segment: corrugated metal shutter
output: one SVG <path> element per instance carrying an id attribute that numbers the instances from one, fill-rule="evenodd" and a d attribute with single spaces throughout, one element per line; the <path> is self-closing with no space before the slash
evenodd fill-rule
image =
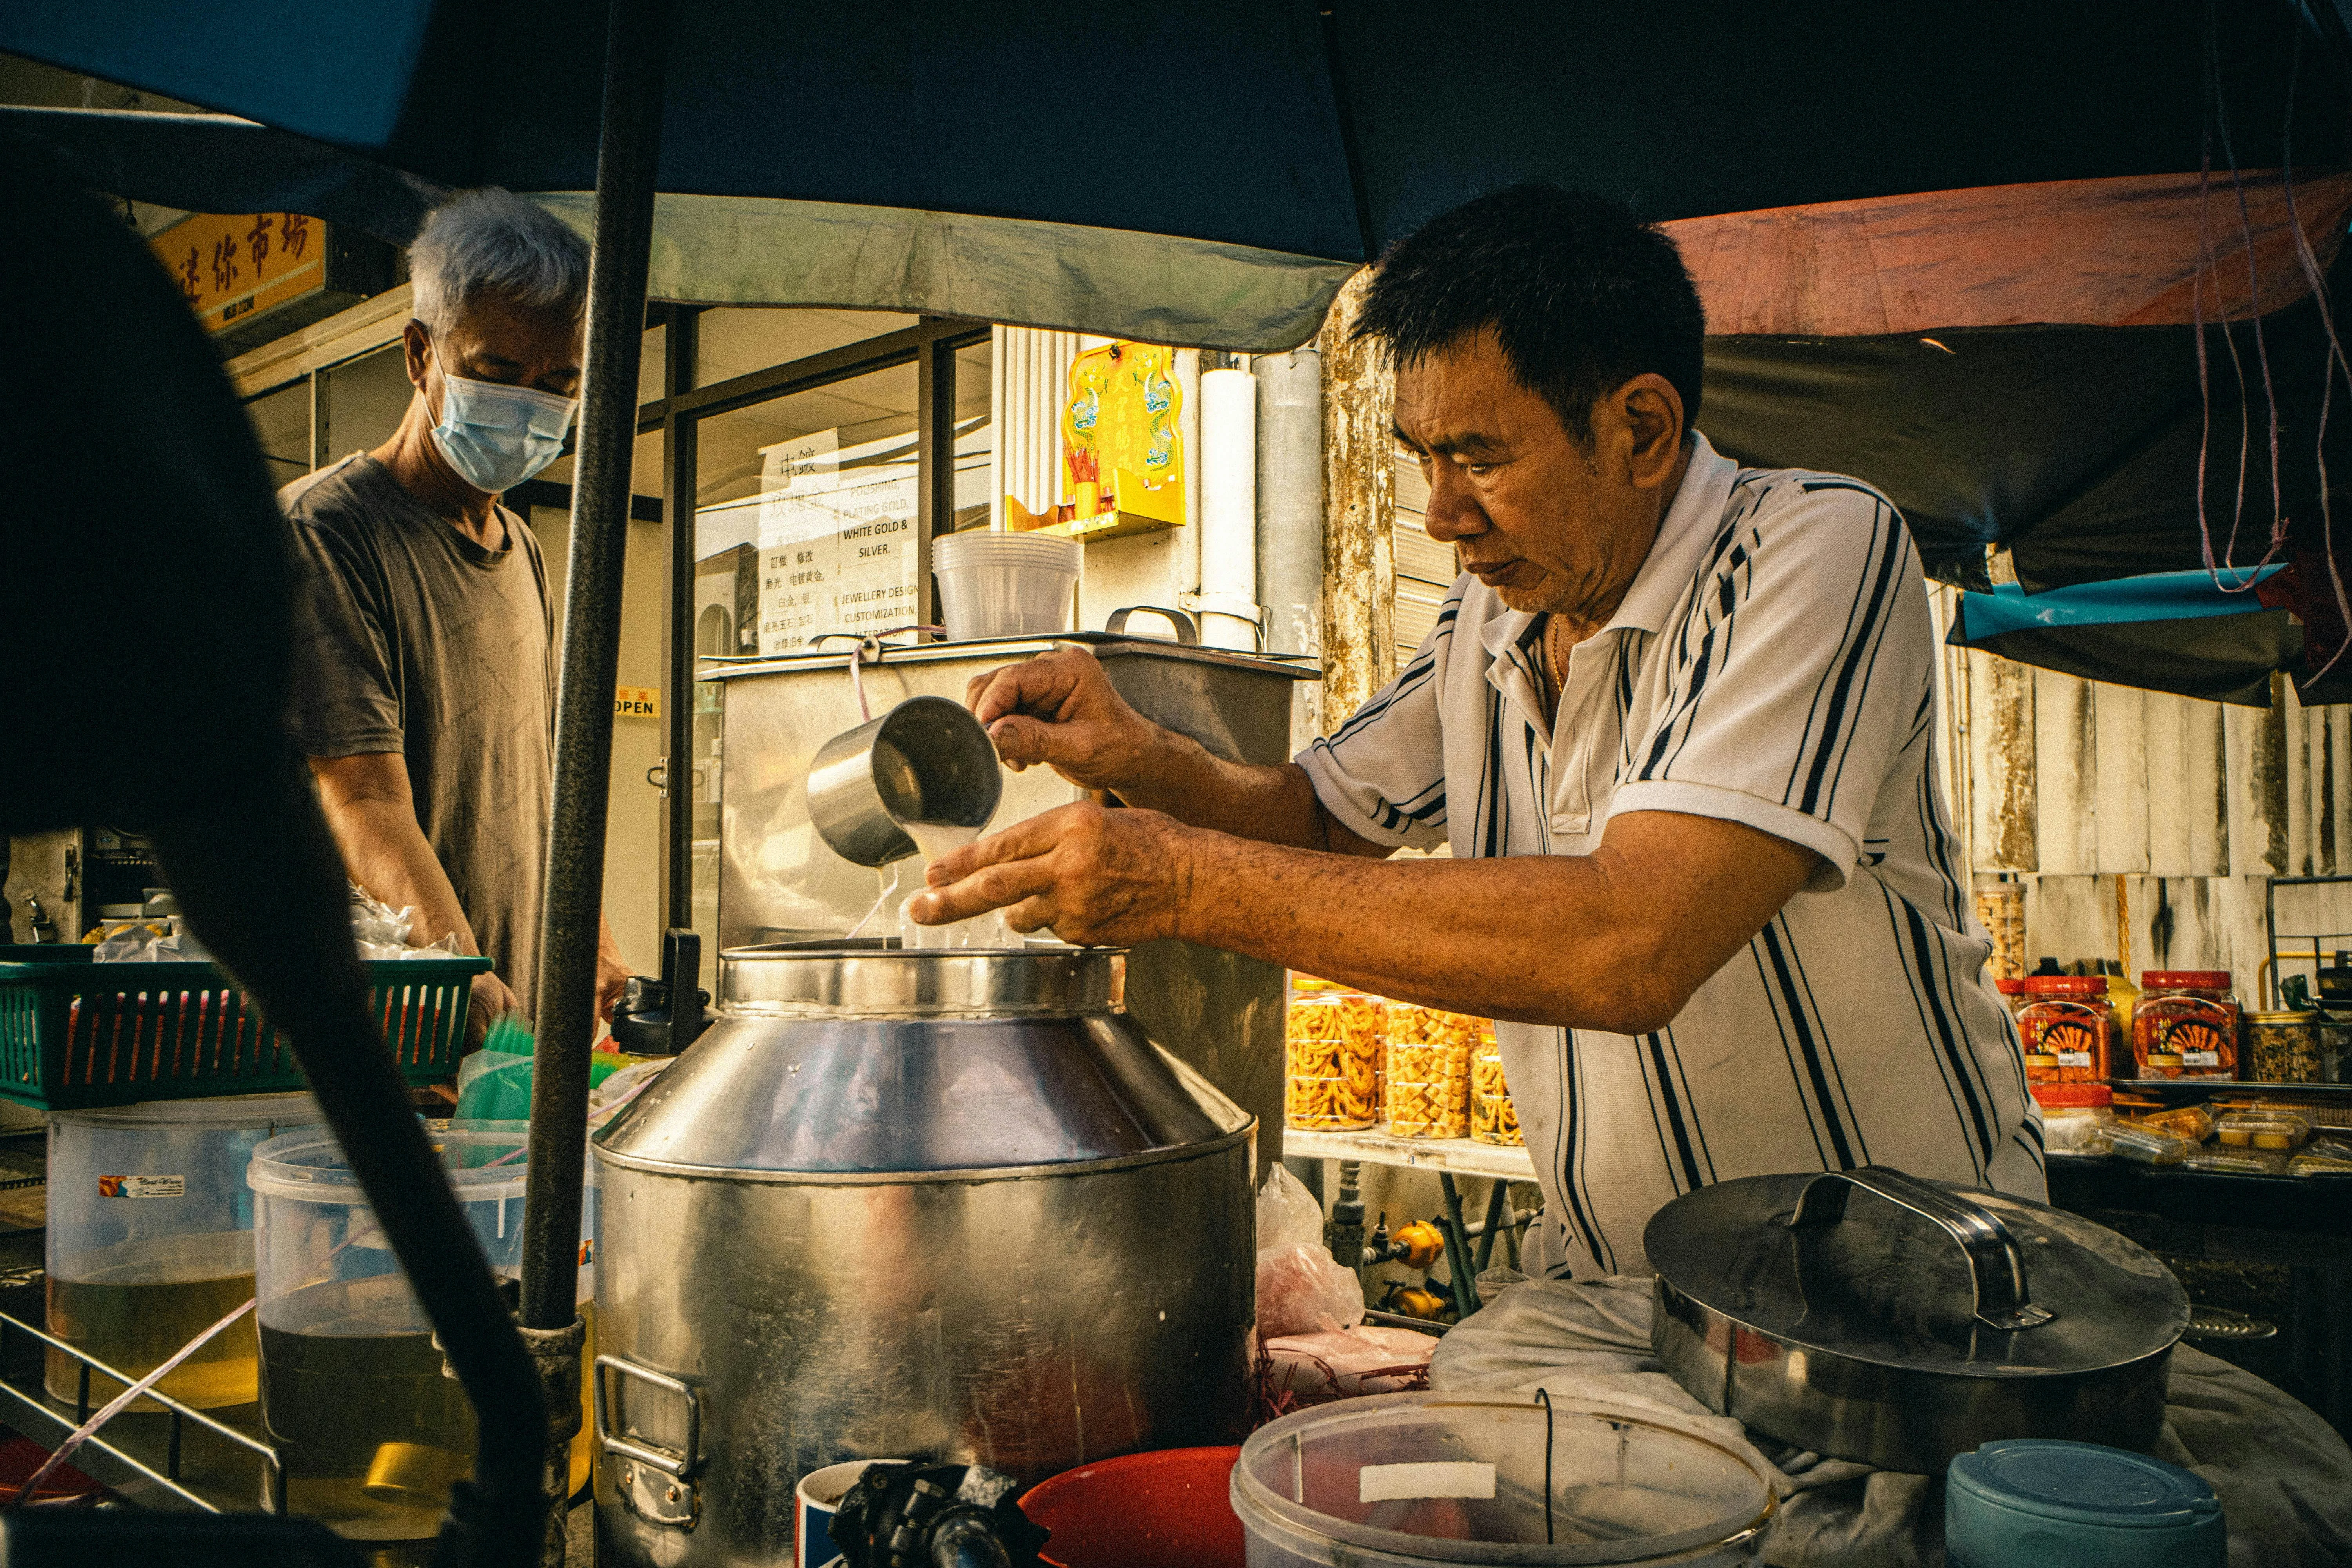
<path id="1" fill-rule="evenodd" d="M 1423 529 L 1428 489 L 1416 460 L 1402 451 L 1395 459 L 1392 544 L 1394 567 L 1393 630 L 1400 664 L 1411 657 L 1434 626 L 1436 616 L 1457 574 L 1453 546 L 1433 541 Z"/>

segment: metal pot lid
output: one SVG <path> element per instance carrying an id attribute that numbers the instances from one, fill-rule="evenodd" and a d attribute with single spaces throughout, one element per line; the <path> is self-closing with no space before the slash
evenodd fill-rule
<path id="1" fill-rule="evenodd" d="M 1777 1342 L 1898 1370 L 1990 1378 L 2037 1378 L 2129 1365 L 2176 1343 L 2189 1318 L 2187 1295 L 2161 1261 L 2128 1239 L 2082 1217 L 2003 1194 L 1922 1180 L 1883 1166 L 1850 1173 L 1801 1173 L 1736 1179 L 1690 1192 L 1656 1213 L 1644 1234 L 1650 1263 L 1670 1288 Z"/>

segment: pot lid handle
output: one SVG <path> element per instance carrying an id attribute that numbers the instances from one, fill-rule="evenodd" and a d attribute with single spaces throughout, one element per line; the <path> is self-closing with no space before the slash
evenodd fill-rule
<path id="1" fill-rule="evenodd" d="M 1934 1222 L 1954 1239 L 1969 1261 L 1974 1293 L 1974 1316 L 1989 1327 L 2004 1332 L 2031 1329 L 2053 1320 L 2054 1312 L 2030 1303 L 2022 1253 L 2006 1226 L 1989 1210 L 1938 1186 L 1890 1167 L 1872 1166 L 1851 1172 L 1824 1172 L 1806 1184 L 1786 1223 L 1790 1229 L 1835 1224 L 1844 1216 L 1849 1194 L 1859 1188 Z"/>

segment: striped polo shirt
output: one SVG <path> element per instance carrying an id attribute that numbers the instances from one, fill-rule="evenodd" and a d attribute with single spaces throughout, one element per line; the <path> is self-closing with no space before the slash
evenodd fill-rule
<path id="1" fill-rule="evenodd" d="M 2011 1018 L 1981 971 L 1991 944 L 1973 915 L 1938 780 L 1935 629 L 1911 537 L 1895 508 L 1869 486 L 1834 474 L 1739 468 L 1695 435 L 1693 458 L 1648 555 L 1614 617 L 1570 653 L 1555 724 L 1546 732 L 1539 667 L 1542 617 L 1511 610 L 1471 575 L 1456 581 L 1427 640 L 1392 684 L 1298 758 L 1336 820 L 1369 840 L 1475 857 L 1591 853 L 1617 813 L 1661 810 L 1735 820 L 1817 852 L 1815 875 L 1738 955 L 1703 984 L 1667 1028 L 1640 1037 L 1509 1023 L 1496 1026 L 1509 1084 L 1548 1205 L 1533 1253 L 1545 1273 L 1647 1274 L 1642 1232 L 1654 1211 L 1690 1188 L 1739 1175 L 1881 1165 L 2038 1199 L 2046 1192 L 2039 1129 Z"/>

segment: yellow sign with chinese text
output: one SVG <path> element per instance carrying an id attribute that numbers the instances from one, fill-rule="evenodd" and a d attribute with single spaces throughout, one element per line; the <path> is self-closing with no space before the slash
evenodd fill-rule
<path id="1" fill-rule="evenodd" d="M 616 717 L 636 717 L 657 718 L 661 712 L 658 689 L 639 688 L 621 686 L 616 688 L 614 710 Z"/>
<path id="2" fill-rule="evenodd" d="M 215 331 L 325 286 L 327 226 L 303 214 L 266 213 L 241 215 L 193 215 L 152 237 L 151 244 L 207 331 Z"/>

